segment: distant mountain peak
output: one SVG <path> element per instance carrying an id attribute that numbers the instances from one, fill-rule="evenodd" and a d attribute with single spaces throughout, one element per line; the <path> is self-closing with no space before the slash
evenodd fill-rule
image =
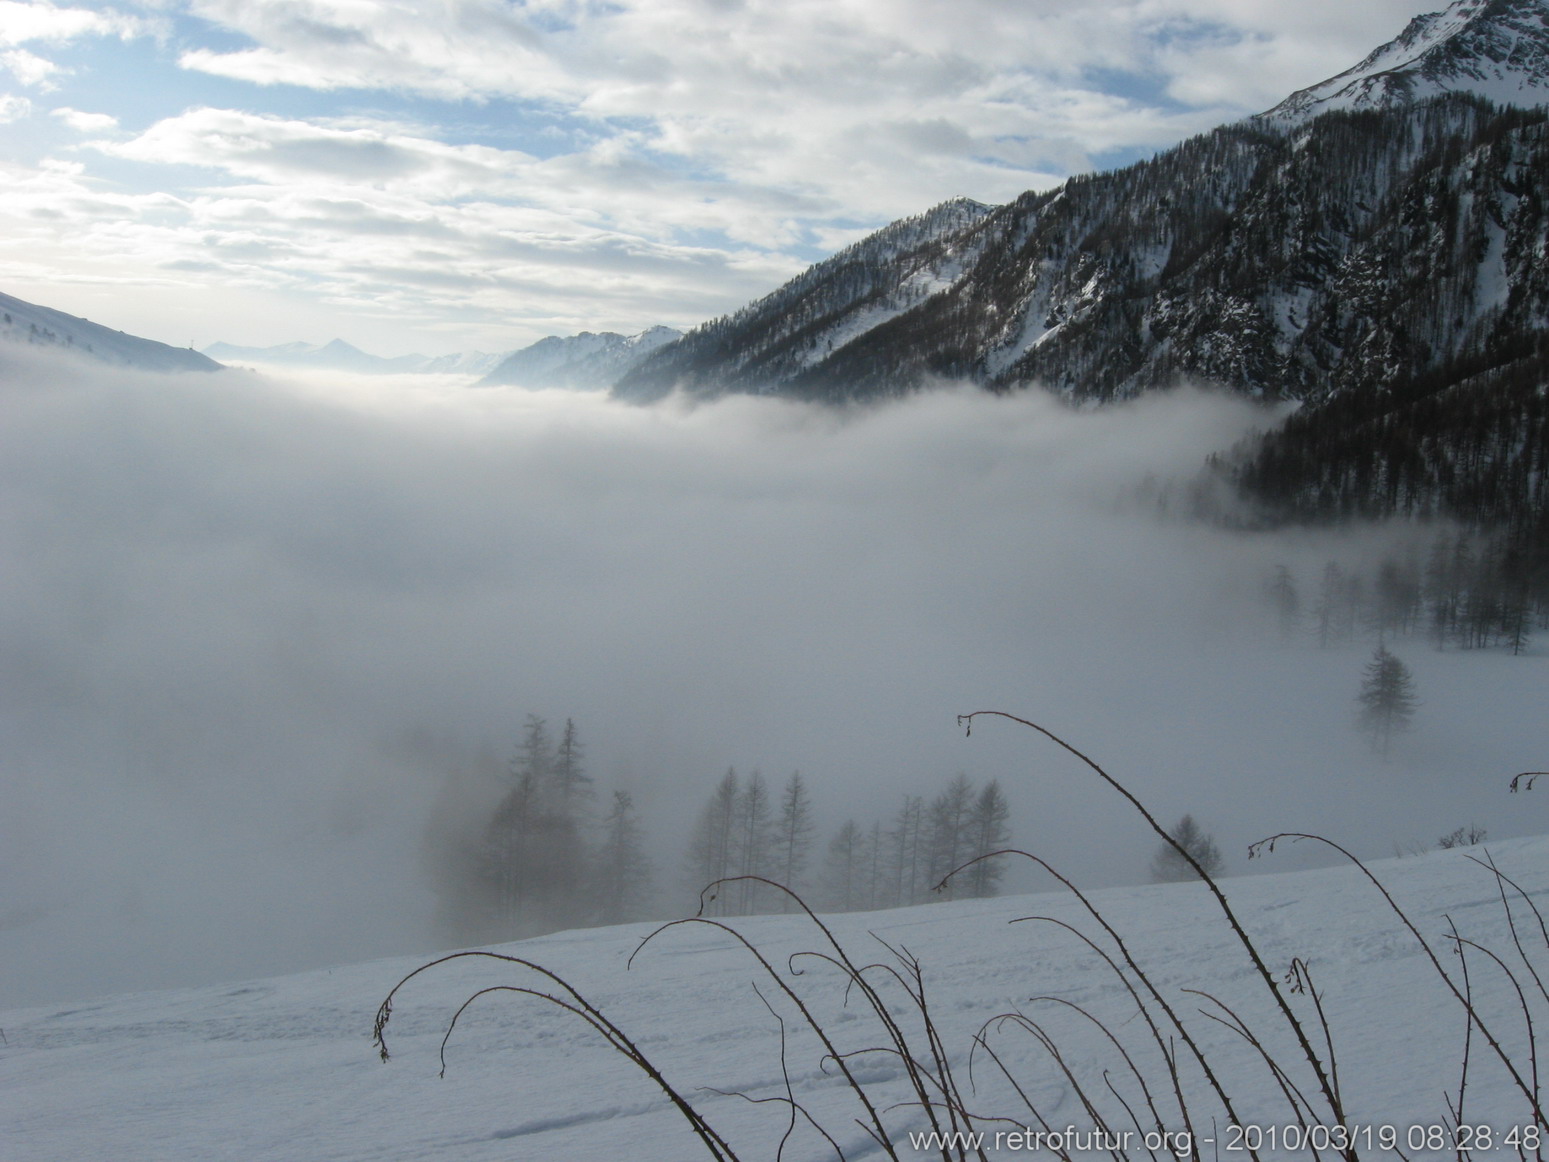
<path id="1" fill-rule="evenodd" d="M 478 386 L 516 385 L 534 388 L 604 389 L 655 350 L 679 338 L 682 332 L 664 325 L 657 325 L 631 336 L 610 332 L 584 331 L 572 336 L 548 336 L 507 356 L 479 382 Z"/>
<path id="2" fill-rule="evenodd" d="M 1549 0 L 1458 0 L 1447 9 L 1415 17 L 1398 37 L 1378 48 L 1353 68 L 1294 94 L 1258 117 L 1283 124 L 1300 122 L 1327 111 L 1339 109 L 1361 110 L 1413 102 L 1448 92 L 1467 92 L 1506 105 L 1535 105 L 1549 102 Z"/>

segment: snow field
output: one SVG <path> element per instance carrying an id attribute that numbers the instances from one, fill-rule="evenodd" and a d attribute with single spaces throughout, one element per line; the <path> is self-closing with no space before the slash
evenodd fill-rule
<path id="1" fill-rule="evenodd" d="M 514 965 L 468 957 L 429 969 L 400 990 L 386 1034 L 393 1059 L 382 1065 L 370 1042 L 373 1012 L 395 982 L 428 959 L 398 958 L 241 984 L 137 994 L 4 1013 L 0 1084 L 6 1110 L 0 1155 L 15 1162 L 113 1157 L 123 1162 L 234 1159 L 634 1159 L 669 1162 L 709 1155 L 653 1083 L 574 1016 L 536 999 L 501 992 L 480 998 L 464 1015 L 448 1044 L 446 1079 L 439 1078 L 438 1044 L 457 1005 L 481 987 L 539 983 Z M 754 987 L 784 1020 L 790 1091 L 851 1158 L 883 1156 L 855 1120 L 867 1116 L 789 1000 L 734 937 L 696 923 L 660 933 L 626 966 L 651 924 L 566 932 L 499 948 L 559 972 L 625 1031 L 745 1160 L 775 1158 L 790 1121 L 786 1104 L 745 1100 L 784 1097 L 779 1024 Z M 878 940 L 919 959 L 929 1006 L 969 1110 L 1010 1120 L 984 1128 L 1040 1127 L 982 1050 L 967 1061 L 974 1034 L 996 1015 L 1019 1010 L 1048 1030 L 1071 1074 L 1090 1083 L 1116 1129 L 1135 1130 L 1101 1084 L 1104 1069 L 1146 1122 L 1140 1087 L 1105 1034 L 1070 1004 L 1096 1015 L 1136 1059 L 1168 1128 L 1182 1126 L 1160 1058 L 1128 993 L 1088 946 L 1054 921 L 1071 924 L 1109 950 L 1113 946 L 1079 902 L 1062 892 L 825 918 L 858 963 L 897 963 Z M 1457 1095 L 1465 1017 L 1409 934 L 1357 869 L 1335 868 L 1224 880 L 1229 898 L 1273 972 L 1305 960 L 1328 1015 L 1350 1122 L 1397 1129 L 1449 1124 L 1447 1094 Z M 1295 1121 L 1262 1060 L 1237 1034 L 1200 1015 L 1205 990 L 1240 1014 L 1317 1106 L 1311 1075 L 1201 883 L 1101 890 L 1090 897 L 1209 1056 L 1243 1123 L 1270 1126 Z M 1452 972 L 1458 957 L 1446 948 L 1447 920 L 1523 974 L 1493 876 L 1469 860 L 1470 848 L 1371 865 Z M 768 958 L 844 1053 L 883 1043 L 877 1020 L 835 967 L 791 954 L 824 948 L 823 935 L 801 915 L 731 920 Z M 1073 1087 L 1036 1037 L 1008 1025 L 988 1042 L 1053 1128 L 1092 1126 Z M 850 1058 L 899 1152 L 909 1158 L 908 1132 L 927 1128 L 896 1057 L 875 1052 Z M 1463 1121 L 1507 1132 L 1531 1113 L 1476 1033 Z M 1524 1071 L 1527 1030 L 1509 980 L 1480 952 L 1468 961 L 1476 1006 Z M 1500 867 L 1535 898 L 1549 892 L 1549 837 L 1489 845 Z M 1194 1068 L 1181 1071 L 1198 1135 L 1226 1120 Z M 834 1157 L 833 1147 L 799 1124 L 784 1149 L 787 1160 Z M 1544 937 L 1519 899 L 1512 903 L 1525 949 L 1541 963 Z M 896 1003 L 903 995 L 874 969 L 867 976 Z M 1304 1017 L 1313 1011 L 1306 995 L 1289 998 Z M 1030 1156 L 1010 1147 L 989 1156 Z"/>

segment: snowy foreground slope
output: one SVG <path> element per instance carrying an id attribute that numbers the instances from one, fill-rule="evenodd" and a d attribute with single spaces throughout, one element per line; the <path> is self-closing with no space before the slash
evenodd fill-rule
<path id="1" fill-rule="evenodd" d="M 513 993 L 485 996 L 465 1016 L 448 1049 L 446 1078 L 438 1077 L 437 1047 L 448 1017 L 470 992 L 489 985 L 535 983 L 512 966 L 466 958 L 427 972 L 401 990 L 387 1034 L 392 1060 L 381 1064 L 371 1044 L 372 1015 L 390 987 L 422 959 L 402 958 L 235 985 L 141 994 L 1 1014 L 0 1155 L 11 1162 L 113 1158 L 118 1162 L 235 1159 L 636 1159 L 665 1162 L 709 1156 L 653 1085 L 573 1016 Z M 754 982 L 786 1021 L 791 1089 L 851 1158 L 883 1156 L 854 1121 L 865 1112 L 833 1070 L 819 1071 L 819 1050 L 748 952 L 724 933 L 699 925 L 663 933 L 625 969 L 648 925 L 563 933 L 504 948 L 561 972 L 634 1038 L 746 1159 L 774 1159 L 788 1119 L 781 1103 L 756 1104 L 696 1087 L 783 1096 L 778 1023 L 753 992 Z M 1458 1087 L 1465 1019 L 1413 939 L 1358 870 L 1339 867 L 1226 880 L 1228 894 L 1275 973 L 1306 960 L 1329 1015 L 1350 1122 L 1394 1127 L 1401 1148 L 1415 1128 L 1445 1124 Z M 1065 1004 L 1030 999 L 1048 993 L 1089 1008 L 1135 1055 L 1165 1116 L 1170 1088 L 1129 997 L 1088 946 L 1054 923 L 1007 924 L 1035 914 L 1071 923 L 1109 949 L 1112 944 L 1071 896 L 1051 893 L 832 918 L 835 932 L 859 958 L 889 959 L 868 931 L 919 958 L 937 1022 L 967 1088 L 962 1059 L 983 1022 L 1015 1008 L 1046 1023 L 1074 1074 L 1101 1083 L 1103 1068 L 1147 1122 L 1140 1088 L 1096 1026 Z M 1264 991 L 1199 883 L 1104 890 L 1091 897 L 1209 1053 L 1244 1122 L 1283 1125 L 1290 1117 L 1261 1059 L 1222 1026 L 1198 1015 L 1201 988 L 1227 1003 L 1259 1031 L 1288 1072 L 1311 1091 L 1305 1067 L 1270 1015 Z M 1453 974 L 1460 963 L 1445 941 L 1449 916 L 1464 937 L 1494 951 L 1532 987 L 1513 944 L 1495 878 L 1468 858 L 1476 847 L 1372 864 Z M 1033 1036 L 1007 1028 L 989 1042 L 1052 1126 L 1091 1126 L 1071 1088 Z M 1492 1125 L 1496 1150 L 1474 1156 L 1516 1156 L 1501 1137 L 1532 1116 L 1477 1034 L 1462 1121 Z M 877 1045 L 880 1033 L 857 995 L 846 1009 L 837 973 L 810 959 L 801 978 L 787 977 L 843 1049 Z M 1525 1072 L 1528 1064 L 1521 1011 L 1501 970 L 1472 949 L 1467 962 L 1478 1009 Z M 1549 837 L 1489 845 L 1501 870 L 1540 902 L 1549 890 Z M 782 969 L 786 954 L 823 945 L 809 920 L 782 916 L 733 922 Z M 967 1104 L 1010 1119 L 988 1133 L 1033 1120 L 981 1051 Z M 907 1100 L 897 1062 L 877 1054 L 852 1061 L 880 1107 Z M 942 1156 L 907 1144 L 925 1119 L 907 1105 L 883 1113 L 900 1158 Z M 834 1148 L 799 1126 L 784 1151 L 785 1159 L 833 1158 Z M 1527 954 L 1544 962 L 1544 936 L 1519 897 L 1512 904 Z M 1235 1157 L 1219 1122 L 1201 1157 Z M 1212 1112 L 1202 1096 L 1194 1108 L 1198 1133 L 1207 1137 Z M 1030 1157 L 1004 1141 L 989 1157 Z M 1409 1156 L 1450 1154 L 1423 1146 Z M 1372 1145 L 1362 1157 L 1394 1156 Z"/>

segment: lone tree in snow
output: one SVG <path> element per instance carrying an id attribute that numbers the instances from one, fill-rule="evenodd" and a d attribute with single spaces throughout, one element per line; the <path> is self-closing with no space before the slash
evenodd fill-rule
<path id="1" fill-rule="evenodd" d="M 1224 863 L 1222 855 L 1211 836 L 1202 830 L 1190 814 L 1185 814 L 1172 831 L 1172 838 L 1189 853 L 1204 872 L 1213 878 L 1221 873 Z M 1151 864 L 1151 875 L 1153 882 L 1177 882 L 1200 878 L 1199 874 L 1173 846 L 1162 842 L 1158 847 Z"/>
<path id="2" fill-rule="evenodd" d="M 1394 734 L 1408 728 L 1418 704 L 1410 671 L 1402 661 L 1379 645 L 1365 669 L 1365 676 L 1358 696 L 1358 726 L 1369 735 L 1372 746 L 1386 758 Z"/>

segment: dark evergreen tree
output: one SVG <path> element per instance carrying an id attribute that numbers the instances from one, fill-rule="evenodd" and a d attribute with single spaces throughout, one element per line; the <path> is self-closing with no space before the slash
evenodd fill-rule
<path id="1" fill-rule="evenodd" d="M 769 878 L 773 841 L 769 788 L 759 771 L 755 770 L 742 790 L 736 808 L 737 852 L 736 875 L 749 877 L 758 876 Z M 768 903 L 768 888 L 752 880 L 745 880 L 737 885 L 738 911 L 745 916 L 760 911 Z"/>
<path id="2" fill-rule="evenodd" d="M 562 802 L 573 810 L 579 811 L 581 801 L 592 796 L 592 779 L 584 772 L 583 749 L 574 720 L 567 717 L 564 730 L 552 760 L 553 774 L 557 792 Z"/>
<path id="3" fill-rule="evenodd" d="M 973 801 L 973 786 L 965 774 L 960 773 L 952 779 L 947 788 L 932 801 L 928 817 L 929 834 L 927 882 L 929 888 L 934 889 L 943 878 L 967 860 L 971 843 L 970 817 Z M 951 899 L 959 895 L 959 887 L 955 880 L 947 883 L 943 891 L 944 898 Z"/>
<path id="4" fill-rule="evenodd" d="M 1275 615 L 1277 628 L 1281 641 L 1288 641 L 1294 636 L 1299 626 L 1301 614 L 1300 601 L 1293 577 L 1287 565 L 1279 565 L 1266 586 L 1266 595 Z"/>
<path id="5" fill-rule="evenodd" d="M 510 766 L 511 786 L 498 805 L 486 829 L 479 867 L 493 900 L 494 922 L 499 934 L 508 940 L 551 929 L 576 920 L 585 866 L 580 829 L 555 780 L 555 754 L 543 717 L 529 715 L 520 747 Z"/>
<path id="6" fill-rule="evenodd" d="M 863 882 L 866 863 L 866 841 L 864 833 L 854 819 L 845 822 L 830 841 L 827 850 L 822 874 L 823 904 L 828 909 L 838 911 L 850 911 L 860 908 L 863 895 Z"/>
<path id="7" fill-rule="evenodd" d="M 1365 674 L 1357 700 L 1359 706 L 1358 726 L 1370 736 L 1373 747 L 1386 757 L 1395 734 L 1408 728 L 1418 704 L 1413 687 L 1413 681 L 1407 666 L 1380 644 L 1365 669 Z"/>
<path id="8" fill-rule="evenodd" d="M 903 906 L 919 901 L 925 889 L 924 881 L 928 871 L 927 838 L 925 827 L 925 804 L 922 796 L 905 796 L 892 829 L 886 833 L 890 852 L 889 869 L 892 873 L 892 885 L 880 901 L 885 906 Z"/>
<path id="9" fill-rule="evenodd" d="M 1213 878 L 1220 874 L 1224 865 L 1223 858 L 1212 837 L 1201 828 L 1190 814 L 1185 814 L 1170 833 L 1175 841 L 1186 850 L 1204 872 Z M 1151 875 L 1153 882 L 1176 882 L 1200 878 L 1198 871 L 1170 844 L 1159 843 L 1151 863 Z"/>
<path id="10" fill-rule="evenodd" d="M 804 890 L 804 878 L 809 858 L 813 827 L 809 794 L 799 772 L 793 772 L 783 791 L 774 839 L 773 852 L 777 882 L 800 895 Z M 787 896 L 782 896 L 781 911 L 791 911 L 797 905 Z"/>
<path id="11" fill-rule="evenodd" d="M 689 844 L 688 885 L 696 897 L 710 884 L 736 874 L 738 855 L 738 809 L 741 796 L 740 780 L 734 768 L 729 768 L 719 783 L 698 819 Z M 705 914 L 720 916 L 732 914 L 732 901 L 727 898 L 726 886 L 722 886 L 705 903 Z"/>
<path id="12" fill-rule="evenodd" d="M 968 824 L 970 846 L 968 859 L 1004 849 L 1010 840 L 1010 807 L 996 780 L 991 779 L 975 796 Z M 980 860 L 964 873 L 968 895 L 972 897 L 994 896 L 1004 872 L 1004 857 Z"/>
<path id="13" fill-rule="evenodd" d="M 1313 612 L 1313 631 L 1320 647 L 1327 647 L 1340 639 L 1345 590 L 1346 586 L 1344 572 L 1337 563 L 1331 561 L 1325 566 Z"/>
<path id="14" fill-rule="evenodd" d="M 603 824 L 603 837 L 594 858 L 591 891 L 597 922 L 604 924 L 621 923 L 644 918 L 648 915 L 653 897 L 651 868 L 641 841 L 639 825 L 632 798 L 628 792 L 616 789 Z"/>

